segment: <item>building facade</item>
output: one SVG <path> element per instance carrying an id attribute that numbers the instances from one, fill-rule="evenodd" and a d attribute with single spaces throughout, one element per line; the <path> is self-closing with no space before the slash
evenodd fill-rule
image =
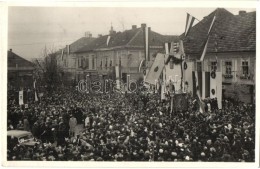
<path id="1" fill-rule="evenodd" d="M 247 13 L 244 11 L 240 11 L 238 15 L 234 15 L 226 10 L 219 8 L 210 14 L 197 24 L 191 28 L 190 33 L 185 38 L 183 34 L 180 36 L 183 40 L 189 71 L 185 73 L 186 77 L 185 80 L 191 84 L 192 82 L 191 71 L 204 72 L 213 72 L 220 73 L 222 81 L 222 98 L 230 98 L 239 100 L 246 103 L 251 103 L 255 101 L 255 92 L 256 50 L 256 12 Z M 212 31 L 210 33 L 205 56 L 201 61 L 201 54 L 207 39 L 207 32 L 215 15 L 215 21 L 212 27 Z M 202 93 L 202 97 L 206 97 L 208 96 Z M 192 88 L 190 88 L 191 92 Z"/>
<path id="2" fill-rule="evenodd" d="M 130 77 L 130 80 L 138 81 L 142 81 L 144 76 L 143 71 L 138 70 L 141 63 L 145 58 L 144 45 L 144 35 L 143 28 L 147 25 L 143 24 L 138 29 L 136 25 L 132 25 L 132 29 L 121 32 L 115 32 L 112 27 L 108 35 L 101 35 L 97 38 L 91 43 L 76 51 L 77 59 L 77 73 L 76 77 L 77 81 L 87 78 L 87 74 L 91 79 L 107 79 L 116 80 L 116 67 L 120 68 L 119 69 L 119 77 L 122 82 L 126 84 L 127 77 Z M 175 36 L 165 36 L 152 31 L 151 30 L 149 37 L 149 42 L 150 46 L 149 55 L 150 60 L 146 66 L 150 67 L 156 55 L 156 53 L 163 50 L 164 43 Z M 84 70 L 81 68 L 84 67 Z"/>
<path id="3" fill-rule="evenodd" d="M 30 90 L 33 86 L 33 78 L 34 68 L 34 64 L 18 55 L 13 52 L 11 48 L 8 52 L 8 87 L 13 88 L 14 88 L 17 90 L 24 90 L 28 88 L 30 88 Z"/>

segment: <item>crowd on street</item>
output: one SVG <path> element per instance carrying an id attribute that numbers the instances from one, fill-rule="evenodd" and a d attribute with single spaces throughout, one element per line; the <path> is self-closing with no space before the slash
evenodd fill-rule
<path id="1" fill-rule="evenodd" d="M 253 162 L 255 159 L 255 106 L 251 104 L 246 104 L 225 100 L 222 109 L 217 109 L 217 101 L 209 99 L 205 105 L 205 113 L 200 113 L 197 103 L 191 95 L 187 94 L 188 109 L 184 111 L 170 111 L 171 107 L 169 100 L 161 100 L 159 94 L 155 93 L 84 93 L 78 92 L 73 88 L 61 88 L 50 93 L 45 92 L 38 102 L 32 101 L 28 102 L 28 107 L 19 106 L 16 98 L 17 94 L 10 90 L 8 94 L 8 117 L 7 130 L 26 130 L 32 132 L 33 136 L 41 142 L 33 146 L 28 146 L 22 145 L 11 140 L 8 143 L 7 152 L 8 160 L 85 161 L 206 161 Z M 80 125 L 82 127 L 81 131 L 77 133 L 76 128 Z"/>

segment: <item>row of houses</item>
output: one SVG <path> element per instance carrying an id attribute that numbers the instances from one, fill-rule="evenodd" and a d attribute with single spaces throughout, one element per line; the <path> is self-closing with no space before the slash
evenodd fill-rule
<path id="1" fill-rule="evenodd" d="M 132 80 L 143 80 L 147 74 L 151 73 L 150 69 L 155 62 L 160 57 L 164 57 L 164 60 L 159 67 L 165 67 L 165 69 L 159 69 L 159 76 L 154 76 L 155 80 L 168 80 L 169 77 L 182 76 L 182 86 L 184 86 L 186 92 L 195 92 L 192 71 L 201 72 L 204 86 L 201 89 L 201 94 L 203 98 L 210 97 L 215 97 L 210 90 L 212 88 L 206 79 L 210 73 L 214 71 L 219 79 L 213 83 L 220 83 L 218 90 L 224 98 L 229 97 L 237 98 L 244 102 L 254 102 L 255 96 L 256 50 L 256 12 L 249 12 L 241 11 L 236 16 L 223 8 L 218 8 L 203 19 L 191 28 L 187 36 L 183 34 L 179 36 L 170 36 L 162 35 L 151 30 L 149 38 L 150 48 L 148 58 L 150 59 L 145 58 L 144 31 L 145 23 L 139 26 L 133 25 L 131 29 L 121 32 L 114 31 L 113 26 L 107 35 L 101 35 L 94 37 L 88 32 L 81 38 L 58 52 L 58 64 L 64 70 L 63 81 L 71 84 L 87 78 L 96 79 L 116 79 L 116 67 L 119 67 L 119 79 L 125 83 L 128 76 Z M 8 53 L 8 84 L 21 86 L 26 86 L 28 81 L 32 86 L 32 76 L 34 68 L 32 63 L 15 54 L 11 49 Z M 182 66 L 169 63 L 165 64 L 169 58 L 166 57 L 165 43 L 172 42 L 179 42 L 180 39 L 183 43 L 185 57 L 183 61 L 186 65 L 185 70 Z M 139 71 L 139 66 L 144 59 L 146 59 L 148 72 Z M 201 55 L 208 37 L 208 42 L 205 56 L 201 61 Z M 206 35 L 215 16 L 215 21 L 209 36 Z"/>
<path id="2" fill-rule="evenodd" d="M 149 57 L 150 59 L 147 64 L 148 71 L 156 57 L 157 53 L 165 53 L 164 44 L 167 42 L 174 42 L 182 40 L 185 53 L 185 60 L 188 66 L 188 70 L 185 70 L 183 82 L 187 84 L 192 84 L 192 76 L 190 71 L 207 72 L 213 72 L 211 71 L 221 72 L 221 85 L 223 97 L 227 97 L 231 95 L 230 89 L 236 90 L 238 86 L 242 92 L 238 97 L 245 102 L 253 102 L 255 90 L 256 36 L 256 12 L 250 12 L 240 11 L 237 16 L 222 8 L 218 8 L 203 19 L 191 28 L 189 34 L 186 36 L 183 34 L 179 36 L 167 36 L 151 31 L 149 40 L 150 48 Z M 87 74 L 92 78 L 110 78 L 115 79 L 115 67 L 120 66 L 120 79 L 125 82 L 128 74 L 130 78 L 138 81 L 144 78 L 143 72 L 138 70 L 141 62 L 145 57 L 145 43 L 143 27 L 147 26 L 143 24 L 139 27 L 133 25 L 131 29 L 121 32 L 114 31 L 112 26 L 108 35 L 100 35 L 94 39 L 89 32 L 86 36 L 71 44 L 59 52 L 59 63 L 66 73 L 65 77 L 67 81 L 78 81 L 86 78 Z M 168 77 L 180 76 L 180 67 L 167 64 L 165 74 Z M 210 34 L 206 50 L 206 54 L 203 60 L 199 60 L 207 39 L 207 33 L 214 17 L 215 21 Z M 193 91 L 192 85 L 189 85 L 186 90 Z M 208 96 L 204 94 L 203 98 Z M 160 78 L 164 77 L 161 74 Z"/>
<path id="3" fill-rule="evenodd" d="M 125 82 L 128 74 L 131 78 L 137 80 L 143 78 L 143 72 L 140 72 L 138 69 L 141 62 L 145 57 L 143 32 L 143 27 L 146 27 L 146 24 L 143 24 L 139 27 L 133 24 L 132 28 L 123 32 L 118 32 L 114 31 L 112 26 L 108 35 L 100 35 L 96 38 L 93 38 L 90 33 L 86 34 L 86 37 L 82 38 L 79 40 L 69 45 L 65 48 L 59 52 L 59 63 L 64 69 L 66 75 L 67 81 L 78 81 L 84 79 L 88 75 L 92 78 L 100 78 L 107 79 L 105 78 L 115 79 L 115 67 L 118 66 L 120 67 L 120 76 L 121 80 Z M 163 51 L 164 42 L 173 41 L 179 38 L 176 36 L 170 36 L 162 35 L 151 30 L 149 39 L 150 43 L 150 49 L 149 56 L 150 60 L 147 66 L 149 67 L 152 63 L 157 52 Z M 82 40 L 85 45 L 78 49 L 75 47 L 82 43 Z"/>

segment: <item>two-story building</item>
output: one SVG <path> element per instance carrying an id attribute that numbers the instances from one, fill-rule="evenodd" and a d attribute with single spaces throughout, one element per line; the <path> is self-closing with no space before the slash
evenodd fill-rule
<path id="1" fill-rule="evenodd" d="M 238 98 L 239 100 L 247 103 L 254 102 L 255 92 L 255 82 L 256 60 L 256 12 L 247 13 L 244 11 L 240 11 L 238 15 L 234 15 L 225 9 L 219 8 L 207 16 L 197 24 L 191 28 L 188 36 L 181 35 L 180 37 L 183 41 L 188 65 L 190 72 L 186 73 L 187 77 L 184 79 L 192 85 L 191 71 L 204 72 L 220 72 L 222 83 L 222 98 Z M 210 33 L 205 56 L 201 61 L 201 54 L 204 48 L 207 37 L 207 33 L 214 17 L 215 15 L 215 20 Z M 204 91 L 203 97 L 209 97 L 209 93 Z M 208 90 L 203 87 L 202 90 Z"/>
<path id="2" fill-rule="evenodd" d="M 63 80 L 66 84 L 66 82 L 70 84 L 71 82 L 75 82 L 76 78 L 75 78 L 77 73 L 78 63 L 77 63 L 78 61 L 77 56 L 75 52 L 79 49 L 90 44 L 95 38 L 93 38 L 91 33 L 87 32 L 85 33 L 85 37 L 83 37 L 74 42 L 69 45 L 65 45 L 67 46 L 56 53 L 58 53 L 58 58 L 57 56 L 58 62 L 57 60 L 58 65 L 62 68 L 64 73 L 63 76 Z"/>
<path id="3" fill-rule="evenodd" d="M 14 88 L 18 90 L 20 90 L 33 87 L 33 81 L 34 65 L 33 63 L 27 60 L 16 54 L 10 49 L 8 52 L 8 87 Z"/>
<path id="4" fill-rule="evenodd" d="M 78 61 L 77 72 L 76 80 L 79 80 L 86 77 L 87 73 L 91 78 L 92 74 L 94 76 L 98 75 L 98 78 L 102 77 L 104 79 L 108 78 L 114 80 L 115 80 L 116 76 L 116 72 L 115 68 L 118 67 L 119 69 L 120 78 L 124 83 L 129 75 L 131 80 L 135 80 L 137 81 L 143 79 L 143 71 L 139 71 L 139 67 L 141 62 L 145 59 L 144 48 L 144 35 L 143 28 L 147 25 L 143 24 L 138 29 L 136 25 L 132 25 L 132 29 L 121 32 L 115 32 L 112 27 L 108 35 L 101 35 L 89 44 L 80 49 L 76 51 Z M 150 61 L 148 64 L 148 68 L 152 64 L 157 52 L 163 50 L 164 44 L 165 42 L 172 41 L 170 40 L 176 36 L 168 36 L 162 35 L 153 31 L 150 31 L 149 38 L 150 49 L 149 52 Z M 81 68 L 84 67 L 84 70 Z"/>

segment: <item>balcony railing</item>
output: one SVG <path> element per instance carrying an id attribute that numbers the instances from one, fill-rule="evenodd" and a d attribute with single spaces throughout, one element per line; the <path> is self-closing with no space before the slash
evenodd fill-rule
<path id="1" fill-rule="evenodd" d="M 225 74 L 223 75 L 225 79 L 232 79 L 233 77 L 233 75 L 231 74 Z"/>
<path id="2" fill-rule="evenodd" d="M 240 79 L 245 80 L 250 80 L 251 78 L 250 74 L 242 74 L 241 76 L 240 74 Z"/>

